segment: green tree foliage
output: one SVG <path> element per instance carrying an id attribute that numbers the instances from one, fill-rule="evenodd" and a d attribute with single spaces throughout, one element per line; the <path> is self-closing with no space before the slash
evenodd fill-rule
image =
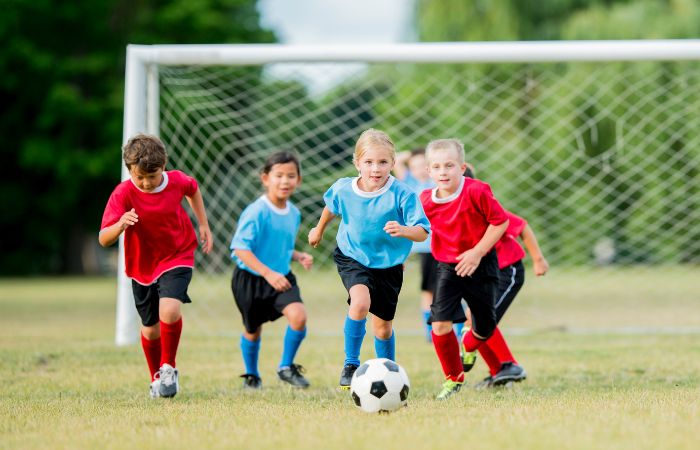
<path id="1" fill-rule="evenodd" d="M 82 268 L 80 254 L 85 239 L 96 235 L 106 199 L 120 178 L 119 149 L 122 137 L 125 48 L 127 44 L 274 42 L 274 34 L 260 28 L 258 13 L 253 0 L 191 0 L 153 1 L 99 0 L 82 2 L 6 0 L 0 15 L 0 40 L 4 43 L 0 52 L 0 96 L 3 106 L 0 132 L 5 143 L 0 147 L 5 165 L 0 184 L 4 210 L 0 217 L 0 274 L 80 272 Z"/>

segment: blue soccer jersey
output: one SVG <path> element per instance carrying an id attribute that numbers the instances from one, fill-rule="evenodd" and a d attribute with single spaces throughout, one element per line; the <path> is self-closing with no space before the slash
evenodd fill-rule
<path id="1" fill-rule="evenodd" d="M 238 221 L 238 225 L 230 246 L 232 258 L 240 268 L 256 275 L 260 275 L 245 265 L 235 254 L 234 250 L 249 250 L 264 264 L 271 269 L 284 275 L 290 273 L 290 266 L 296 238 L 300 224 L 300 212 L 291 202 L 287 202 L 287 206 L 283 209 L 276 207 L 264 194 L 244 209 Z"/>
<path id="2" fill-rule="evenodd" d="M 424 181 L 421 181 L 416 178 L 408 171 L 404 180 L 402 181 L 412 190 L 418 195 L 423 191 L 427 189 L 431 189 L 436 186 L 431 177 Z M 415 253 L 430 253 L 431 249 L 431 238 L 429 235 L 426 240 L 421 242 L 413 242 L 412 249 L 411 251 Z"/>
<path id="3" fill-rule="evenodd" d="M 404 226 L 420 226 L 429 232 L 430 225 L 417 195 L 406 186 L 390 176 L 384 187 L 374 192 L 367 192 L 360 190 L 357 184 L 359 178 L 341 178 L 332 185 L 324 195 L 324 201 L 330 212 L 341 218 L 336 241 L 341 252 L 369 268 L 387 268 L 402 264 L 408 256 L 413 242 L 407 238 L 391 236 L 382 229 L 388 221 L 395 221 Z"/>

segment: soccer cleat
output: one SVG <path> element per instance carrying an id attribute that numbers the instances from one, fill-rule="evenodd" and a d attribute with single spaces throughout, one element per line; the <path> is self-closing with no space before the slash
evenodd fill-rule
<path id="1" fill-rule="evenodd" d="M 305 389 L 309 387 L 309 383 L 302 374 L 306 371 L 305 370 L 302 365 L 292 364 L 291 366 L 280 368 L 277 373 L 280 380 L 289 384 L 294 387 L 299 388 Z"/>
<path id="2" fill-rule="evenodd" d="M 256 375 L 252 374 L 244 374 L 239 377 L 244 378 L 243 383 L 243 388 L 246 390 L 257 390 L 262 389 L 262 381 L 260 377 Z"/>
<path id="3" fill-rule="evenodd" d="M 159 398 L 160 396 L 160 386 L 161 382 L 159 378 L 155 378 L 150 385 L 150 396 L 152 399 Z M 156 373 L 156 376 L 158 376 L 158 373 Z"/>
<path id="4" fill-rule="evenodd" d="M 159 371 L 159 377 L 160 381 L 159 392 L 161 397 L 170 398 L 175 396 L 179 391 L 178 370 L 167 363 L 162 365 Z"/>
<path id="5" fill-rule="evenodd" d="M 512 362 L 506 362 L 502 364 L 501 368 L 497 374 L 493 378 L 493 386 L 499 386 L 504 385 L 511 382 L 519 382 L 526 379 L 527 375 L 524 369 L 520 366 Z"/>
<path id="6" fill-rule="evenodd" d="M 359 366 L 351 364 L 347 364 L 342 368 L 339 384 L 339 388 L 342 390 L 349 390 L 350 388 L 352 378 L 354 374 L 358 367 Z"/>
<path id="7" fill-rule="evenodd" d="M 459 382 L 448 379 L 443 384 L 442 389 L 435 399 L 440 400 L 445 400 L 460 391 L 464 382 Z"/>
<path id="8" fill-rule="evenodd" d="M 470 331 L 470 328 L 464 327 L 462 330 L 460 338 L 460 354 L 462 361 L 463 370 L 465 373 L 470 371 L 474 366 L 476 362 L 477 356 L 476 351 L 469 352 L 465 349 L 463 344 L 466 333 Z"/>
<path id="9" fill-rule="evenodd" d="M 493 378 L 492 376 L 488 376 L 479 382 L 474 385 L 474 389 L 479 390 L 485 390 L 493 387 Z"/>

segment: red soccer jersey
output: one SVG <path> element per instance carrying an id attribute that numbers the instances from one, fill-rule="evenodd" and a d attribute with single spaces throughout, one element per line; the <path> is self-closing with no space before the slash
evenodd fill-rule
<path id="1" fill-rule="evenodd" d="M 506 210 L 506 212 L 509 222 L 508 228 L 499 241 L 494 245 L 498 256 L 499 268 L 502 269 L 524 258 L 525 252 L 517 239 L 528 223 L 524 219 Z"/>
<path id="2" fill-rule="evenodd" d="M 153 192 L 147 193 L 138 189 L 130 179 L 124 181 L 115 188 L 109 199 L 103 215 L 101 230 L 118 222 L 122 215 L 133 208 L 138 216 L 138 221 L 135 225 L 127 227 L 124 233 L 126 275 L 143 285 L 150 285 L 159 278 L 162 273 L 177 267 L 194 267 L 194 252 L 197 246 L 197 241 L 193 225 L 181 203 L 184 196 L 193 196 L 199 188 L 196 180 L 180 171 L 174 170 L 163 173 L 163 183 Z"/>
<path id="3" fill-rule="evenodd" d="M 437 188 L 426 190 L 421 193 L 420 198 L 426 214 L 431 224 L 432 239 L 431 246 L 432 253 L 436 260 L 453 264 L 458 262 L 456 256 L 472 248 L 480 241 L 489 225 L 499 225 L 507 220 L 506 212 L 493 195 L 489 185 L 479 180 L 464 177 L 459 188 L 454 194 L 445 198 L 436 198 L 435 193 Z"/>

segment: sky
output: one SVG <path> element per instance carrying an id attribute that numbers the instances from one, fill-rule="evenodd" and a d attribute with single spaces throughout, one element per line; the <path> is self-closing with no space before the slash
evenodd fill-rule
<path id="1" fill-rule="evenodd" d="M 261 15 L 261 23 L 263 27 L 273 30 L 282 44 L 364 44 L 406 42 L 414 41 L 412 26 L 413 0 L 260 0 L 257 5 Z M 286 64 L 269 66 L 266 70 L 267 74 L 274 77 L 299 79 L 308 86 L 311 94 L 321 94 L 350 75 L 362 71 L 365 66 L 360 64 L 317 64 L 311 65 Z"/>

